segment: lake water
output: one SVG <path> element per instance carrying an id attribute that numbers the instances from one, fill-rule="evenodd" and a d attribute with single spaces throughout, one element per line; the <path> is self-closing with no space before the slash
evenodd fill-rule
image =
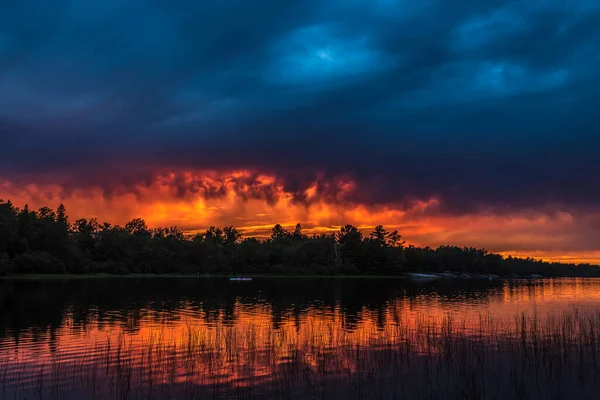
<path id="1" fill-rule="evenodd" d="M 403 279 L 354 279 L 255 278 L 252 282 L 233 282 L 218 278 L 92 278 L 57 280 L 0 280 L 0 398 L 82 399 L 251 398 L 568 398 L 596 398 L 600 391 L 600 295 L 600 279 L 514 280 L 510 281 L 446 280 L 416 282 Z"/>

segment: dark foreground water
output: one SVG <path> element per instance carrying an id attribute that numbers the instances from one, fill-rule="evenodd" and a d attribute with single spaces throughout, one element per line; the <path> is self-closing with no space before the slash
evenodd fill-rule
<path id="1" fill-rule="evenodd" d="M 193 278 L 94 278 L 66 280 L 0 280 L 0 399 L 108 399 L 305 398 L 336 399 L 382 398 L 477 399 L 536 398 L 543 399 L 600 398 L 600 279 L 572 279 L 521 281 L 453 281 L 413 282 L 401 279 L 256 279 L 251 282 L 231 282 L 225 279 Z"/>

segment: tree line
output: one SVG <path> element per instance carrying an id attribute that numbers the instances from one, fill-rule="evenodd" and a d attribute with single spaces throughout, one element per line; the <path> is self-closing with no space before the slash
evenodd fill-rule
<path id="1" fill-rule="evenodd" d="M 79 219 L 71 223 L 62 203 L 55 211 L 45 206 L 34 212 L 26 205 L 21 209 L 6 201 L 0 200 L 0 275 L 13 274 L 88 274 L 101 273 L 120 274 L 137 273 L 232 274 L 399 275 L 410 272 L 445 272 L 477 274 L 496 274 L 502 276 L 519 276 L 537 274 L 548 276 L 600 276 L 600 267 L 587 264 L 550 263 L 528 258 L 505 257 L 476 248 L 444 246 L 438 248 L 407 246 L 397 231 L 388 232 L 381 224 L 366 236 L 354 225 L 345 225 L 337 233 L 305 235 L 299 223 L 292 232 L 278 224 L 273 227 L 269 238 L 261 240 L 252 237 L 244 238 L 234 226 L 228 226 L 223 228 L 211 227 L 204 232 L 190 237 L 175 227 L 149 229 L 143 219 L 136 218 L 122 226 L 99 222 L 95 219 Z"/>

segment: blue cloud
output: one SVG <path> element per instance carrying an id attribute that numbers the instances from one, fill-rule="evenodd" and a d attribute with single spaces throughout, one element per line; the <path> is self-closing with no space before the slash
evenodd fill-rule
<path id="1" fill-rule="evenodd" d="M 471 103 L 491 99 L 504 99 L 531 93 L 540 93 L 553 91 L 569 83 L 569 71 L 565 69 L 533 70 L 524 65 L 500 61 L 473 61 L 444 65 L 438 70 L 434 71 L 428 83 L 412 92 L 405 93 L 397 103 L 397 107 L 411 108 L 425 108 L 440 107 L 451 104 L 462 104 L 467 106 Z"/>
<path id="2" fill-rule="evenodd" d="M 365 182 L 385 180 L 387 189 L 374 199 L 436 194 L 445 196 L 449 205 L 509 202 L 516 206 L 554 201 L 600 205 L 600 190 L 589 185 L 600 166 L 591 149 L 600 147 L 600 116 L 595 109 L 600 93 L 600 7 L 595 0 L 575 2 L 527 0 L 519 2 L 492 0 L 455 4 L 447 1 L 363 0 L 249 1 L 88 0 L 80 1 L 4 0 L 0 6 L 0 154 L 0 176 L 32 171 L 39 175 L 96 169 L 124 160 L 139 165 L 250 167 L 282 173 L 322 170 L 354 174 Z M 487 181 L 499 183 L 480 191 Z"/>
<path id="3" fill-rule="evenodd" d="M 347 36 L 337 33 L 334 26 L 307 26 L 295 30 L 276 42 L 271 48 L 273 61 L 264 72 L 264 78 L 269 83 L 285 85 L 319 86 L 321 88 L 328 85 L 343 84 L 345 79 L 350 78 L 358 79 L 378 73 L 393 66 L 391 59 L 370 43 L 369 37 L 365 35 Z"/>
<path id="4" fill-rule="evenodd" d="M 516 10 L 503 8 L 490 11 L 482 15 L 476 15 L 458 26 L 453 32 L 455 49 L 467 51 L 478 47 L 487 45 L 493 41 L 506 39 L 506 37 L 520 33 L 527 32 L 529 25 L 526 17 Z"/>

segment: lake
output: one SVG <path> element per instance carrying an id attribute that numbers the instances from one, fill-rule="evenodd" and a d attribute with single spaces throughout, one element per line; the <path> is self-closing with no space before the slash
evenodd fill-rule
<path id="1" fill-rule="evenodd" d="M 436 398 L 491 398 L 598 398 L 600 391 L 600 279 L 480 280 L 443 280 L 416 282 L 405 279 L 335 278 L 255 278 L 250 282 L 231 282 L 225 278 L 120 278 L 42 279 L 0 279 L 0 399 L 92 399 L 305 398 Z"/>

